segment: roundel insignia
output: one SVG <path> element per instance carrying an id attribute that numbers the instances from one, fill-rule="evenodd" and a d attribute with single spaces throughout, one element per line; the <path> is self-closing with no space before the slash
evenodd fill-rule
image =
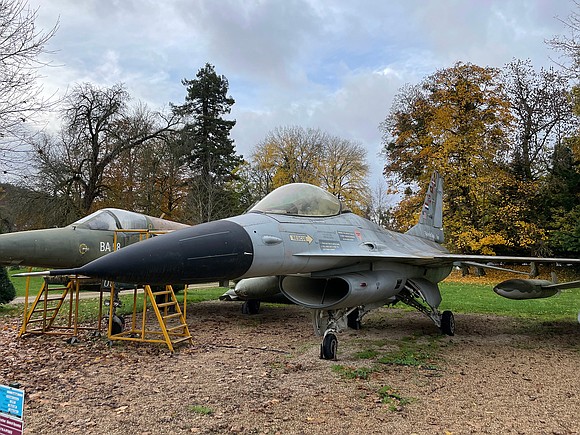
<path id="1" fill-rule="evenodd" d="M 79 251 L 81 255 L 84 255 L 89 249 L 89 248 L 86 244 L 82 243 L 79 246 Z"/>

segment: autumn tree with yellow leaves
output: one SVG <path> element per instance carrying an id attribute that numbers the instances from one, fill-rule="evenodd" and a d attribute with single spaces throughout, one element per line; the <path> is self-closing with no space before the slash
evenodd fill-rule
<path id="1" fill-rule="evenodd" d="M 369 204 L 369 190 L 366 180 L 369 170 L 366 160 L 366 150 L 361 144 L 331 135 L 319 129 L 307 129 L 297 126 L 278 127 L 271 132 L 254 148 L 249 166 L 245 168 L 247 179 L 255 180 L 255 193 L 259 197 L 282 185 L 298 182 L 309 183 L 323 187 L 343 201 L 353 211 L 364 214 Z"/>
<path id="2" fill-rule="evenodd" d="M 578 165 L 570 159 L 563 159 L 571 149 L 569 136 L 574 130 L 575 122 L 567 80 L 553 70 L 534 71 L 529 61 L 513 61 L 504 70 L 459 63 L 450 68 L 438 71 L 415 86 L 403 88 L 396 98 L 391 110 L 382 126 L 384 136 L 385 176 L 400 188 L 404 198 L 393 213 L 401 231 L 415 223 L 423 193 L 420 188 L 426 186 L 432 170 L 438 170 L 445 178 L 445 229 L 449 247 L 457 252 L 489 254 L 512 253 L 534 255 L 550 255 L 556 249 L 562 253 L 562 244 L 558 247 L 549 241 L 551 222 L 556 215 L 551 212 L 550 203 L 557 199 L 557 183 L 568 179 L 566 191 L 573 193 Z M 570 193 L 564 202 L 572 204 L 570 198 L 576 198 L 577 194 Z M 566 162 L 566 176 L 557 168 Z M 566 251 L 574 252 L 573 244 L 566 242 Z"/>
<path id="3" fill-rule="evenodd" d="M 506 131 L 513 119 L 506 101 L 502 84 L 498 79 L 500 73 L 498 69 L 467 64 L 457 63 L 454 67 L 438 71 L 416 86 L 404 88 L 397 96 L 390 112 L 382 126 L 384 136 L 385 176 L 406 187 L 404 197 L 396 212 L 401 231 L 415 223 L 423 192 L 418 186 L 425 188 L 432 172 L 437 169 L 444 177 L 446 197 L 445 209 L 447 240 L 454 249 L 463 252 L 491 253 L 500 247 L 514 242 L 499 232 L 490 217 L 492 209 L 497 209 L 498 205 L 493 200 L 496 192 L 509 181 L 504 171 L 508 147 Z"/>

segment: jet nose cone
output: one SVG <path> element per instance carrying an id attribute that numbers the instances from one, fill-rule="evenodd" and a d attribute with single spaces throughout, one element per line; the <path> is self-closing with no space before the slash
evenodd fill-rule
<path id="1" fill-rule="evenodd" d="M 185 284 L 216 281 L 236 278 L 242 275 L 250 268 L 253 258 L 253 246 L 249 236 L 242 226 L 230 221 L 222 220 L 203 224 L 146 240 L 129 246 L 98 259 L 80 268 L 82 274 L 114 281 L 144 284 Z"/>

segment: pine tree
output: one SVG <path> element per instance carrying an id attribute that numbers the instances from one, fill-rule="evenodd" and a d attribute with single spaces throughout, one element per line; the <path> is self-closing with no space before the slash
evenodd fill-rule
<path id="1" fill-rule="evenodd" d="M 241 156 L 236 156 L 234 142 L 230 137 L 230 132 L 237 121 L 224 119 L 224 115 L 228 115 L 235 100 L 227 95 L 229 84 L 225 76 L 217 75 L 213 65 L 208 63 L 197 72 L 196 79 L 181 81 L 188 88 L 184 105 L 174 107 L 174 110 L 185 118 L 186 122 L 180 133 L 180 141 L 181 153 L 191 171 L 190 205 L 195 214 L 192 219 L 198 222 L 208 221 L 226 216 L 231 208 L 230 197 L 227 184 L 236 168 L 242 161 Z"/>

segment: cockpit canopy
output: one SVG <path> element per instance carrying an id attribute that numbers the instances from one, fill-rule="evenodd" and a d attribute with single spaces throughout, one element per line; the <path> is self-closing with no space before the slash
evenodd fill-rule
<path id="1" fill-rule="evenodd" d="M 71 227 L 95 230 L 107 230 L 111 231 L 120 230 L 152 230 L 167 231 L 176 230 L 188 227 L 188 225 L 125 210 L 113 208 L 104 208 L 84 217 L 69 225 Z"/>
<path id="2" fill-rule="evenodd" d="M 302 183 L 295 183 L 282 186 L 271 192 L 248 211 L 251 212 L 256 212 L 311 217 L 325 217 L 337 215 L 344 211 L 341 202 L 333 195 L 321 188 L 310 184 Z"/>
<path id="3" fill-rule="evenodd" d="M 78 220 L 68 226 L 86 229 L 97 230 L 107 230 L 111 231 L 120 230 L 145 230 L 172 231 L 188 227 L 188 225 L 176 222 L 125 210 L 113 208 L 104 208 Z"/>
<path id="4" fill-rule="evenodd" d="M 110 208 L 106 208 L 97 211 L 89 215 L 78 220 L 70 225 L 75 227 L 96 230 L 108 230 L 112 231 L 122 229 L 149 229 L 150 226 L 145 215 L 120 209 Z"/>

